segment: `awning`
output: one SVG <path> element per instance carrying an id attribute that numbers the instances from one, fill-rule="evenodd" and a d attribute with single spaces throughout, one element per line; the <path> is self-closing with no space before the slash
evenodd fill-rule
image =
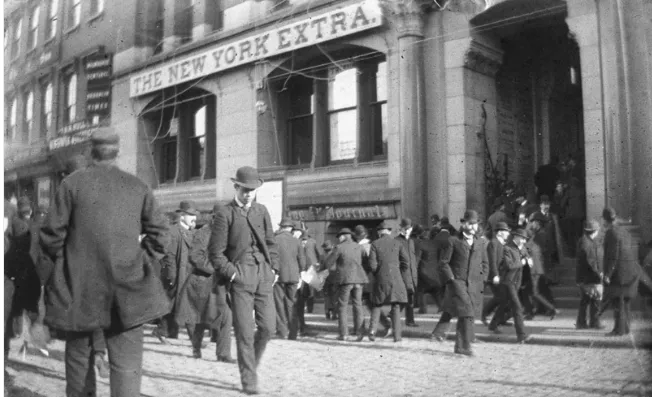
<path id="1" fill-rule="evenodd" d="M 526 22 L 554 15 L 564 15 L 567 11 L 567 5 L 565 0 L 503 0 L 491 6 L 486 10 L 470 20 L 471 24 L 477 29 L 496 29 L 500 30 L 504 29 L 513 30 L 509 28 L 520 27 Z"/>

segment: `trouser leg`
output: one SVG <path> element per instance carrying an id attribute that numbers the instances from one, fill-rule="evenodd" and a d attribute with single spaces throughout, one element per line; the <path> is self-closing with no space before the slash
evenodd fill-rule
<path id="1" fill-rule="evenodd" d="M 600 328 L 601 326 L 599 316 L 600 301 L 596 299 L 591 299 L 588 301 L 589 311 L 589 326 L 593 328 Z"/>
<path id="2" fill-rule="evenodd" d="M 512 284 L 507 284 L 507 297 L 512 313 L 514 321 L 514 326 L 518 337 L 522 337 L 525 336 L 524 324 L 523 319 L 523 311 L 518 297 L 518 293 L 516 287 Z"/>
<path id="3" fill-rule="evenodd" d="M 92 347 L 93 352 L 96 353 L 105 354 L 107 349 L 105 336 L 104 334 L 104 330 L 98 329 L 94 331 L 93 330 L 91 339 Z"/>
<path id="4" fill-rule="evenodd" d="M 273 288 L 273 294 L 275 307 L 276 317 L 276 334 L 284 338 L 288 337 L 289 330 L 286 312 L 285 307 L 285 283 L 276 283 Z"/>
<path id="5" fill-rule="evenodd" d="M 275 311 L 272 294 L 272 283 L 261 280 L 259 284 L 258 289 L 254 295 L 254 305 L 256 324 L 256 331 L 254 337 L 254 348 L 255 364 L 257 368 L 260 363 L 264 352 L 274 329 L 275 315 Z"/>
<path id="6" fill-rule="evenodd" d="M 540 289 L 540 275 L 532 275 L 532 296 L 534 300 L 544 307 L 548 311 L 555 311 L 555 306 L 550 302 L 541 294 Z"/>
<path id="7" fill-rule="evenodd" d="M 452 316 L 447 312 L 443 312 L 440 317 L 440 318 L 433 331 L 432 334 L 435 335 L 445 338 L 445 334 L 448 330 Z"/>
<path id="8" fill-rule="evenodd" d="M 285 293 L 284 302 L 287 318 L 289 329 L 289 339 L 296 339 L 297 335 L 300 325 L 300 319 L 298 313 L 299 312 L 303 313 L 300 306 L 296 304 L 297 302 L 297 298 L 299 294 L 297 290 L 297 284 L 287 284 L 285 289 Z"/>
<path id="9" fill-rule="evenodd" d="M 382 306 L 372 306 L 371 311 L 369 330 L 369 334 L 375 335 L 377 331 L 377 327 L 382 309 Z"/>
<path id="10" fill-rule="evenodd" d="M 338 323 L 339 335 L 343 338 L 347 336 L 348 332 L 348 305 L 349 297 L 353 288 L 353 284 L 343 284 L 339 286 L 338 293 Z"/>
<path id="11" fill-rule="evenodd" d="M 88 332 L 68 332 L 66 335 L 65 358 L 66 392 L 66 397 L 84 397 L 96 395 L 96 384 L 95 377 L 94 362 L 92 353 L 91 340 L 92 333 Z"/>
<path id="12" fill-rule="evenodd" d="M 218 305 L 219 317 L 217 321 L 216 338 L 216 354 L 217 358 L 231 358 L 231 338 L 232 316 L 231 310 L 226 304 Z"/>
<path id="13" fill-rule="evenodd" d="M 406 305 L 405 306 L 405 310 L 406 324 L 412 324 L 415 322 L 414 317 L 414 292 L 412 291 L 413 292 L 408 292 L 408 300 Z"/>
<path id="14" fill-rule="evenodd" d="M 581 289 L 581 297 L 578 310 L 578 315 L 576 321 L 576 327 L 583 328 L 587 327 L 587 320 L 586 322 L 587 314 L 587 309 L 591 300 L 589 296 Z"/>
<path id="15" fill-rule="evenodd" d="M 621 335 L 625 333 L 624 312 L 624 298 L 620 297 L 615 297 L 617 298 L 613 298 L 614 316 L 614 327 L 613 332 Z"/>
<path id="16" fill-rule="evenodd" d="M 139 326 L 127 330 L 114 333 L 109 331 L 106 335 L 107 346 L 109 354 L 110 372 L 110 388 L 112 397 L 131 397 L 140 395 L 142 372 L 143 346 L 143 327 Z"/>
<path id="17" fill-rule="evenodd" d="M 459 317 L 457 321 L 456 330 L 456 334 L 455 351 L 471 351 L 471 342 L 473 338 L 473 317 Z"/>
<path id="18" fill-rule="evenodd" d="M 488 316 L 497 309 L 499 304 L 500 300 L 498 296 L 499 290 L 498 286 L 492 283 L 488 285 L 493 295 L 487 304 L 483 307 L 482 314 L 483 318 Z"/>
<path id="19" fill-rule="evenodd" d="M 362 284 L 353 284 L 352 293 L 352 305 L 354 320 L 354 326 L 357 334 L 361 336 L 364 332 L 363 326 L 364 314 L 362 302 Z"/>
<path id="20" fill-rule="evenodd" d="M 237 283 L 233 283 L 231 289 L 231 298 L 233 314 L 233 323 L 235 331 L 237 351 L 237 357 L 242 383 L 245 387 L 250 386 L 254 387 L 257 385 L 256 366 L 256 362 L 254 350 L 254 321 L 252 314 L 254 307 L 254 293 L 245 290 L 244 285 Z"/>
<path id="21" fill-rule="evenodd" d="M 397 342 L 402 340 L 402 327 L 401 318 L 402 304 L 398 303 L 393 303 L 391 311 L 392 315 L 392 324 L 394 328 L 394 341 Z"/>
<path id="22" fill-rule="evenodd" d="M 5 324 L 4 333 L 4 350 L 5 364 L 6 366 L 11 334 L 11 320 L 11 316 L 13 300 L 15 289 L 14 281 L 6 276 L 4 278 L 4 326 Z"/>
<path id="23" fill-rule="evenodd" d="M 305 327 L 305 307 L 306 299 L 304 291 L 305 291 L 304 286 L 300 289 L 295 288 L 295 299 L 293 304 L 295 308 L 295 315 L 297 322 L 297 330 L 303 331 Z"/>
<path id="24" fill-rule="evenodd" d="M 316 291 L 313 287 L 306 285 L 306 288 L 308 292 L 308 295 L 306 299 L 306 311 L 309 313 L 313 313 L 314 307 L 314 303 L 316 292 Z M 305 321 L 301 324 L 305 326 Z"/>
<path id="25" fill-rule="evenodd" d="M 497 308 L 495 313 L 490 323 L 488 328 L 491 330 L 495 330 L 501 323 L 505 321 L 505 318 L 509 309 L 509 303 L 507 295 L 507 287 L 504 285 L 499 285 L 497 289 L 497 296 L 496 294 L 497 302 Z"/>

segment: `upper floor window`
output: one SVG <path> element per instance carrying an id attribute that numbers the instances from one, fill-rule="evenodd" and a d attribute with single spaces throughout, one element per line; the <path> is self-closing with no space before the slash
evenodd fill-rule
<path id="1" fill-rule="evenodd" d="M 36 47 L 38 36 L 39 19 L 40 13 L 40 6 L 35 6 L 32 10 L 30 17 L 30 24 L 28 38 L 28 49 L 32 49 Z"/>
<path id="2" fill-rule="evenodd" d="M 383 157 L 387 155 L 387 63 L 384 61 L 377 64 L 373 71 L 375 75 L 375 84 L 370 87 L 372 89 L 370 105 L 371 109 L 372 148 L 372 153 L 374 157 L 380 156 Z"/>
<path id="3" fill-rule="evenodd" d="M 76 116 L 77 94 L 77 75 L 73 73 L 68 79 L 65 85 L 65 98 L 64 119 L 64 123 L 68 124 L 76 120 Z"/>
<path id="4" fill-rule="evenodd" d="M 34 102 L 34 98 L 33 91 L 30 90 L 26 95 L 25 103 L 24 120 L 24 134 L 27 138 L 33 130 Z"/>
<path id="5" fill-rule="evenodd" d="M 328 103 L 330 142 L 330 161 L 349 160 L 356 158 L 357 148 L 357 128 L 358 124 L 357 97 L 357 68 L 350 68 L 345 70 L 332 69 L 330 74 L 328 92 Z"/>
<path id="6" fill-rule="evenodd" d="M 181 0 L 182 5 L 180 19 L 178 22 L 178 28 L 177 33 L 180 37 L 180 40 L 182 44 L 192 41 L 192 37 L 193 23 L 195 0 Z"/>
<path id="7" fill-rule="evenodd" d="M 10 105 L 9 114 L 9 122 L 7 134 L 7 138 L 12 141 L 15 140 L 17 133 L 17 98 L 13 98 Z"/>
<path id="8" fill-rule="evenodd" d="M 94 16 L 101 13 L 104 9 L 104 0 L 91 0 L 91 16 Z"/>
<path id="9" fill-rule="evenodd" d="M 49 4 L 48 12 L 46 40 L 55 37 L 56 33 L 58 17 L 58 0 L 51 0 Z"/>
<path id="10" fill-rule="evenodd" d="M 189 159 L 190 159 L 189 172 L 191 179 L 203 177 L 204 169 L 205 171 L 206 151 L 206 111 L 207 107 L 205 104 L 194 113 L 194 127 L 188 139 Z"/>
<path id="11" fill-rule="evenodd" d="M 71 28 L 79 25 L 81 18 L 81 0 L 69 0 L 68 23 L 68 27 Z"/>
<path id="12" fill-rule="evenodd" d="M 17 18 L 14 22 L 14 26 L 13 33 L 11 49 L 11 57 L 13 58 L 17 57 L 19 52 L 20 42 L 22 30 L 22 18 Z"/>
<path id="13" fill-rule="evenodd" d="M 42 118 L 41 116 L 42 123 L 41 130 L 43 135 L 45 135 L 52 125 L 53 96 L 53 88 L 51 82 L 48 82 L 42 85 Z"/>
<path id="14" fill-rule="evenodd" d="M 302 76 L 298 76 L 292 79 L 291 84 L 288 88 L 288 94 L 291 99 L 289 106 L 289 116 L 287 125 L 289 138 L 288 147 L 289 164 L 293 165 L 310 164 L 312 159 L 313 139 L 314 91 L 314 85 L 312 80 Z"/>

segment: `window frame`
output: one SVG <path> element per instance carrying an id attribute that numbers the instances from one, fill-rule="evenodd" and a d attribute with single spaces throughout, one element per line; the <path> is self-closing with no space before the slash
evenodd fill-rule
<path id="1" fill-rule="evenodd" d="M 207 141 L 207 118 L 206 113 L 208 105 L 204 104 L 198 108 L 193 112 L 193 130 L 197 132 L 197 115 L 201 109 L 204 109 L 204 131 L 203 135 L 192 135 L 190 130 L 186 132 L 185 137 L 181 132 L 178 134 L 178 139 L 184 139 L 186 142 L 187 179 L 188 181 L 195 180 L 202 180 L 206 172 L 207 150 Z M 193 153 L 193 142 L 201 140 L 202 138 L 204 139 L 203 152 L 202 156 L 204 165 L 202 168 L 202 159 L 199 159 L 199 175 L 193 175 L 193 162 L 194 158 Z"/>
<path id="2" fill-rule="evenodd" d="M 25 91 L 24 95 L 23 120 L 23 130 L 22 132 L 25 137 L 24 141 L 29 142 L 29 138 L 33 130 L 34 124 L 34 107 L 35 103 L 34 98 L 34 90 L 30 88 Z"/>
<path id="3" fill-rule="evenodd" d="M 40 5 L 37 5 L 30 10 L 30 16 L 29 21 L 30 23 L 28 31 L 28 39 L 27 43 L 28 49 L 26 50 L 30 51 L 36 48 L 38 43 L 38 36 L 40 21 L 39 22 L 40 16 Z"/>
<path id="4" fill-rule="evenodd" d="M 386 59 L 374 63 L 375 79 L 374 79 L 376 86 L 374 90 L 375 94 L 373 100 L 370 101 L 369 106 L 372 109 L 379 109 L 380 113 L 381 126 L 382 128 L 382 119 L 384 114 L 387 118 L 388 99 L 387 101 L 389 87 L 387 84 L 389 75 L 388 64 Z M 374 129 L 374 125 L 376 121 L 374 117 L 374 110 L 370 110 L 369 114 L 371 121 L 371 131 L 369 131 L 371 141 L 370 156 L 372 160 L 386 160 L 388 155 L 386 148 L 384 153 L 382 155 L 376 154 L 375 150 L 377 142 L 376 141 L 377 137 Z M 378 67 L 381 63 L 385 63 L 385 80 L 385 99 L 378 99 Z M 382 139 L 384 131 L 384 127 L 381 131 L 381 144 L 383 144 Z M 385 111 L 383 113 L 383 106 L 385 107 Z"/>
<path id="5" fill-rule="evenodd" d="M 69 4 L 67 16 L 67 30 L 72 30 L 76 28 L 80 25 L 81 21 L 81 14 L 82 0 L 68 0 Z"/>
<path id="6" fill-rule="evenodd" d="M 103 13 L 105 8 L 105 1 L 103 0 L 91 0 L 90 3 L 90 13 L 91 19 Z"/>
<path id="7" fill-rule="evenodd" d="M 63 124 L 68 125 L 76 121 L 77 117 L 78 91 L 79 77 L 76 71 L 72 71 L 64 76 L 64 92 L 63 105 L 64 103 L 63 112 Z M 74 77 L 75 83 L 74 90 L 71 90 L 71 82 Z M 72 92 L 74 96 L 74 102 L 70 101 Z"/>
<path id="8" fill-rule="evenodd" d="M 182 45 L 189 43 L 193 41 L 194 13 L 195 4 L 195 0 L 180 0 L 188 2 L 186 4 L 182 4 L 179 12 L 182 14 L 179 21 L 185 25 L 180 27 L 180 33 L 183 33 L 179 38 L 181 46 Z"/>
<path id="9" fill-rule="evenodd" d="M 55 38 L 57 33 L 58 19 L 59 21 L 58 14 L 58 8 L 59 0 L 50 0 L 48 6 L 48 12 L 46 26 L 46 42 Z"/>
<path id="10" fill-rule="evenodd" d="M 49 132 L 53 125 L 54 91 L 52 80 L 48 79 L 41 82 L 41 130 L 41 136 L 47 136 Z M 50 92 L 50 97 L 48 101 L 48 88 Z"/>
<path id="11" fill-rule="evenodd" d="M 327 89 L 326 114 L 328 119 L 326 132 L 327 136 L 327 164 L 333 165 L 353 163 L 358 161 L 360 140 L 359 105 L 360 98 L 357 91 L 359 82 L 358 77 L 360 73 L 359 65 L 352 63 L 342 65 L 330 67 L 328 72 L 329 80 Z M 355 155 L 351 158 L 339 159 L 333 160 L 331 149 L 333 135 L 332 134 L 332 117 L 340 113 L 350 112 L 355 111 L 355 117 L 356 122 L 355 131 Z M 338 74 L 345 72 L 353 69 L 355 73 L 355 91 L 356 93 L 355 104 L 347 106 L 331 109 L 331 81 L 334 81 Z"/>
<path id="12" fill-rule="evenodd" d="M 6 139 L 11 142 L 15 141 L 18 133 L 18 100 L 17 96 L 13 96 L 12 100 L 8 103 L 10 103 L 9 113 L 8 124 L 9 133 Z"/>
<path id="13" fill-rule="evenodd" d="M 12 28 L 12 36 L 10 54 L 10 58 L 13 60 L 17 59 L 20 54 L 20 46 L 22 34 L 22 26 L 23 20 L 22 16 L 17 16 L 19 17 L 14 17 Z"/>

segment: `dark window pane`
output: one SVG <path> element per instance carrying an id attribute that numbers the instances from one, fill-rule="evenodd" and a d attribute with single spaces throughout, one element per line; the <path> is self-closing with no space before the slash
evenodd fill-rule
<path id="1" fill-rule="evenodd" d="M 373 145 L 373 156 L 387 156 L 387 114 L 386 110 L 387 104 L 385 103 L 373 104 L 371 108 L 372 114 L 372 123 Z"/>
<path id="2" fill-rule="evenodd" d="M 290 146 L 290 165 L 309 164 L 312 159 L 313 131 L 313 116 L 305 116 L 289 120 Z"/>
<path id="3" fill-rule="evenodd" d="M 190 157 L 190 177 L 192 178 L 201 177 L 204 169 L 205 169 L 205 137 L 201 136 L 190 139 L 189 143 Z"/>
<path id="4" fill-rule="evenodd" d="M 177 144 L 176 139 L 162 142 L 161 159 L 161 172 L 160 179 L 162 183 L 170 181 L 174 179 L 176 172 L 177 148 Z"/>

